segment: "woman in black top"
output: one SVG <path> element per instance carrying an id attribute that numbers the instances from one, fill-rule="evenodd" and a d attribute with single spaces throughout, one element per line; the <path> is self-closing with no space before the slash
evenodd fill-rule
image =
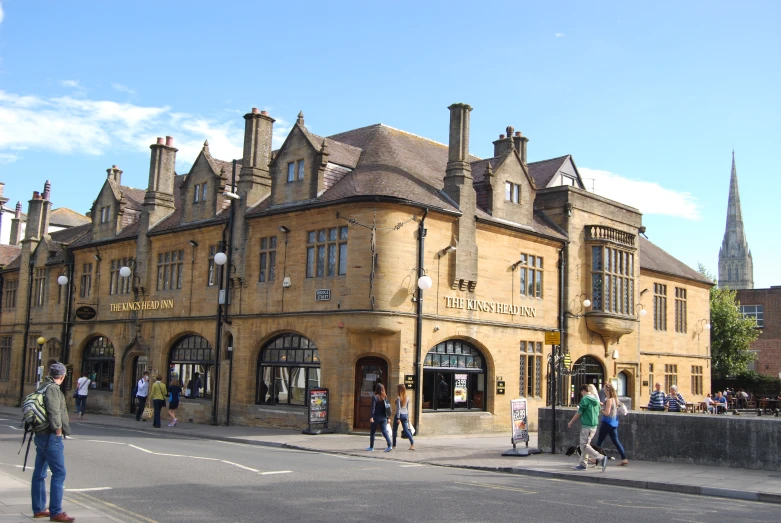
<path id="1" fill-rule="evenodd" d="M 371 412 L 372 416 L 370 419 L 371 424 L 370 435 L 370 446 L 365 450 L 370 451 L 374 451 L 374 443 L 377 426 L 379 425 L 387 443 L 387 447 L 384 452 L 390 452 L 392 448 L 390 435 L 388 427 L 388 419 L 391 410 L 387 397 L 384 385 L 378 383 L 375 388 L 375 394 L 372 398 Z"/>
<path id="2" fill-rule="evenodd" d="M 169 401 L 168 412 L 172 419 L 172 422 L 167 426 L 173 427 L 177 424 L 176 412 L 179 403 L 182 390 L 179 380 L 175 378 L 170 383 L 168 388 L 169 396 Z"/>

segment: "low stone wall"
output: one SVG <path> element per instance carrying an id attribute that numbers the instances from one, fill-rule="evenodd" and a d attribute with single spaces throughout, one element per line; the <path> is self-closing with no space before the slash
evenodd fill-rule
<path id="1" fill-rule="evenodd" d="M 630 411 L 628 415 L 619 419 L 619 438 L 630 460 L 638 460 L 720 466 L 777 471 L 781 470 L 781 418 L 769 417 L 693 414 Z M 556 409 L 556 453 L 564 453 L 568 447 L 578 444 L 580 425 L 578 420 L 570 430 L 566 425 L 577 409 L 561 407 Z M 547 407 L 538 409 L 538 447 L 544 452 L 551 451 L 552 421 L 551 409 Z M 603 445 L 609 454 L 617 455 L 608 437 Z"/>

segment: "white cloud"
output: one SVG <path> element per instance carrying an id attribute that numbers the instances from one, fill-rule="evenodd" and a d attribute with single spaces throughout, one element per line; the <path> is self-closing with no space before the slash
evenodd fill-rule
<path id="1" fill-rule="evenodd" d="M 136 94 L 136 91 L 128 87 L 118 83 L 112 83 L 111 85 L 113 89 L 117 90 L 118 91 L 126 93 L 132 96 Z"/>
<path id="2" fill-rule="evenodd" d="M 635 180 L 607 171 L 580 167 L 579 171 L 584 180 L 584 184 L 589 191 L 593 190 L 598 195 L 638 208 L 643 214 L 653 214 L 673 216 L 691 220 L 701 220 L 700 207 L 696 197 L 689 193 L 666 188 L 655 182 Z"/>
<path id="3" fill-rule="evenodd" d="M 179 150 L 176 163 L 187 165 L 192 163 L 201 149 L 204 140 L 208 140 L 213 155 L 222 159 L 238 158 L 242 157 L 244 120 L 236 117 L 220 120 L 174 111 L 169 107 L 144 106 L 107 100 L 90 100 L 66 96 L 51 98 L 18 95 L 0 90 L 0 161 L 11 162 L 20 158 L 20 151 L 37 149 L 63 154 L 81 154 L 100 155 L 116 150 L 132 150 L 148 152 L 148 146 L 155 142 L 157 136 L 172 135 L 175 139 L 175 145 Z M 281 119 L 277 119 L 274 127 L 273 140 L 274 147 L 281 145 L 291 126 Z"/>
<path id="4" fill-rule="evenodd" d="M 2 4 L 0 4 L 0 22 L 1 24 L 4 18 L 4 13 L 2 8 Z"/>
<path id="5" fill-rule="evenodd" d="M 558 38 L 563 37 L 566 35 L 563 33 L 557 32 L 556 34 L 555 32 L 555 37 Z"/>
<path id="6" fill-rule="evenodd" d="M 74 80 L 63 80 L 59 82 L 62 86 L 70 88 L 77 88 L 77 89 L 81 87 L 78 81 Z"/>

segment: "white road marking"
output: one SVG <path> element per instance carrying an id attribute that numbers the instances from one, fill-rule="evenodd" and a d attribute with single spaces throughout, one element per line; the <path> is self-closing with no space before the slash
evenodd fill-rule
<path id="1" fill-rule="evenodd" d="M 19 431 L 24 430 L 22 429 L 21 428 L 9 425 L 8 427 L 14 430 L 18 430 Z"/>
<path id="2" fill-rule="evenodd" d="M 9 421 L 9 419 L 4 418 L 0 418 L 0 421 Z"/>
<path id="3" fill-rule="evenodd" d="M 95 487 L 93 488 L 69 489 L 63 489 L 67 492 L 79 492 L 98 491 L 110 490 L 113 488 L 111 487 Z"/>
<path id="4" fill-rule="evenodd" d="M 292 473 L 292 471 L 290 470 L 283 470 L 281 471 L 274 471 L 260 472 L 260 475 L 270 475 L 279 474 Z"/>
<path id="5" fill-rule="evenodd" d="M 400 465 L 401 468 L 418 467 L 422 467 L 425 465 L 421 464 L 409 464 L 407 465 Z"/>
<path id="6" fill-rule="evenodd" d="M 260 471 L 256 469 L 255 469 L 236 463 L 225 460 L 220 460 L 224 463 L 231 465 L 247 470 L 258 473 Z"/>
<path id="7" fill-rule="evenodd" d="M 150 450 L 145 449 L 141 447 L 135 446 L 137 445 L 128 444 L 129 447 L 134 448 L 141 451 L 146 452 L 144 453 L 154 454 L 154 452 Z"/>
<path id="8" fill-rule="evenodd" d="M 19 468 L 23 468 L 23 466 L 21 465 L 14 464 L 0 463 L 0 465 L 5 466 L 9 466 Z"/>
<path id="9" fill-rule="evenodd" d="M 105 440 L 100 440 L 90 439 L 85 441 L 93 442 L 104 443 L 119 445 L 126 445 L 126 443 L 120 442 L 109 441 Z M 75 439 L 81 439 L 79 438 L 72 438 Z"/>

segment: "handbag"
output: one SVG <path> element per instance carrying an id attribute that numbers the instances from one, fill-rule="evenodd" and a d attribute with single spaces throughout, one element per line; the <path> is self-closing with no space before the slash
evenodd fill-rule
<path id="1" fill-rule="evenodd" d="M 386 430 L 389 435 L 391 432 L 391 425 L 390 421 L 386 420 Z"/>
<path id="2" fill-rule="evenodd" d="M 628 414 L 628 410 L 625 404 L 619 402 L 619 406 L 618 408 L 620 415 L 625 416 Z"/>
<path id="3" fill-rule="evenodd" d="M 388 418 L 388 419 L 392 417 L 392 413 L 391 406 L 388 400 L 386 399 L 384 402 L 385 406 L 386 418 Z"/>
<path id="4" fill-rule="evenodd" d="M 78 389 L 75 389 L 72 396 L 74 398 L 78 398 L 79 394 L 78 393 Z"/>
<path id="5" fill-rule="evenodd" d="M 143 419 L 151 419 L 154 417 L 154 413 L 153 408 L 151 405 L 147 404 L 144 409 L 142 416 Z"/>

